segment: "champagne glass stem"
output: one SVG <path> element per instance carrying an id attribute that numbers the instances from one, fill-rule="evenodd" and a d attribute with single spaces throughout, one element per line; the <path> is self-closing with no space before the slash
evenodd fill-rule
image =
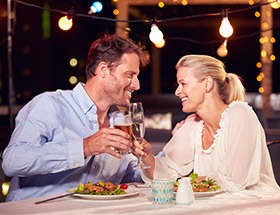
<path id="1" fill-rule="evenodd" d="M 147 169 L 151 167 L 149 165 L 148 167 L 145 163 L 144 165 L 143 158 L 142 156 L 137 156 L 138 162 L 136 167 L 134 168 L 137 169 Z M 141 139 L 137 139 L 137 141 L 141 144 L 143 139 L 142 137 Z"/>

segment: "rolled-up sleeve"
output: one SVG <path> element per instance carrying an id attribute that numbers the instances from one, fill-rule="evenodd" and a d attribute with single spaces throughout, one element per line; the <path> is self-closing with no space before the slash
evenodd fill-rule
<path id="1" fill-rule="evenodd" d="M 13 133 L 9 144 L 3 154 L 3 170 L 7 176 L 27 176 L 37 174 L 41 174 L 54 173 L 62 171 L 84 165 L 83 146 L 83 139 L 78 135 L 68 126 L 64 126 L 60 119 L 65 113 L 62 114 L 55 109 L 55 105 L 47 95 L 36 97 L 33 101 L 26 105 L 18 114 L 16 118 L 16 128 Z"/>

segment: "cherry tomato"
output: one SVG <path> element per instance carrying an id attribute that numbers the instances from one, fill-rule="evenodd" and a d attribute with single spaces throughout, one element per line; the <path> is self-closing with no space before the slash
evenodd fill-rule
<path id="1" fill-rule="evenodd" d="M 128 187 L 128 185 L 126 184 L 121 184 L 120 187 L 121 189 L 126 190 Z"/>

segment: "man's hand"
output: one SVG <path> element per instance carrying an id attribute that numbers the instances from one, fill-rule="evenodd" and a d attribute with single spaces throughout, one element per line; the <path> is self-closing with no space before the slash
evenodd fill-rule
<path id="1" fill-rule="evenodd" d="M 187 119 L 195 117 L 193 118 L 197 118 L 198 121 L 200 119 L 198 115 L 194 113 L 192 114 L 191 114 L 188 116 L 183 120 L 176 124 L 176 125 L 172 131 L 172 135 L 173 135 L 177 132 L 180 127 L 182 127 L 182 126 L 186 121 Z"/>
<path id="2" fill-rule="evenodd" d="M 121 151 L 128 151 L 130 150 L 132 146 L 131 139 L 130 135 L 118 129 L 112 128 L 101 128 L 98 132 L 93 135 L 88 137 L 83 140 L 84 148 L 84 153 L 85 157 L 88 156 L 92 156 L 97 155 L 103 153 L 107 153 L 118 158 L 122 158 L 122 156 L 113 148 L 118 149 Z"/>
<path id="3" fill-rule="evenodd" d="M 183 120 L 176 124 L 176 125 L 172 131 L 172 135 L 174 135 L 179 128 L 185 123 L 185 119 Z"/>

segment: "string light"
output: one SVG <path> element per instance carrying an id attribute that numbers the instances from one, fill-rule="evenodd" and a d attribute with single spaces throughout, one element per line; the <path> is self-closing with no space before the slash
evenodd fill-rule
<path id="1" fill-rule="evenodd" d="M 264 93 L 264 88 L 262 87 L 259 88 L 259 93 Z"/>
<path id="2" fill-rule="evenodd" d="M 115 9 L 114 8 L 113 13 L 116 17 L 119 13 L 119 10 L 118 9 Z"/>
<path id="3" fill-rule="evenodd" d="M 156 24 L 152 24 L 151 29 L 151 31 L 149 35 L 150 40 L 155 44 L 160 43 L 163 39 L 163 34 L 160 30 Z"/>
<path id="4" fill-rule="evenodd" d="M 60 28 L 61 29 L 65 31 L 70 30 L 73 24 L 72 16 L 73 17 L 76 13 L 76 12 L 72 7 L 68 12 L 68 14 L 67 15 L 60 18 L 58 22 L 58 24 Z"/>
<path id="5" fill-rule="evenodd" d="M 218 56 L 223 57 L 227 56 L 228 52 L 227 47 L 227 40 L 225 40 L 220 46 L 217 50 L 217 52 Z"/>
<path id="6" fill-rule="evenodd" d="M 163 48 L 165 46 L 166 42 L 164 38 L 158 43 L 154 43 L 155 47 L 159 48 Z"/>
<path id="7" fill-rule="evenodd" d="M 69 79 L 69 83 L 73 85 L 74 85 L 78 82 L 78 78 L 75 76 L 71 76 Z"/>
<path id="8" fill-rule="evenodd" d="M 73 59 L 70 59 L 69 63 L 71 67 L 76 67 L 78 63 L 77 59 L 75 58 L 71 58 Z"/>
<path id="9" fill-rule="evenodd" d="M 225 38 L 226 38 L 230 37 L 233 33 L 233 28 L 230 23 L 228 17 L 228 11 L 224 9 L 222 11 L 222 15 L 223 19 L 222 19 L 220 28 L 219 29 L 219 33 Z"/>
<path id="10" fill-rule="evenodd" d="M 69 30 L 69 28 L 70 30 L 73 24 L 71 16 L 69 19 L 67 15 L 66 16 L 64 16 L 59 19 L 58 24 L 60 28 L 61 29 L 65 31 Z"/>
<path id="11" fill-rule="evenodd" d="M 96 13 L 98 13 L 102 11 L 103 7 L 102 3 L 98 1 L 96 1 L 91 5 L 90 9 L 89 14 Z"/>
<path id="12" fill-rule="evenodd" d="M 273 9 L 277 9 L 280 8 L 280 0 L 276 1 L 278 0 L 268 0 L 268 2 Z"/>
<path id="13" fill-rule="evenodd" d="M 262 67 L 262 63 L 261 62 L 257 62 L 256 66 L 257 68 L 261 68 Z"/>
<path id="14" fill-rule="evenodd" d="M 158 5 L 161 9 L 162 8 L 165 6 L 164 2 L 159 2 Z"/>

